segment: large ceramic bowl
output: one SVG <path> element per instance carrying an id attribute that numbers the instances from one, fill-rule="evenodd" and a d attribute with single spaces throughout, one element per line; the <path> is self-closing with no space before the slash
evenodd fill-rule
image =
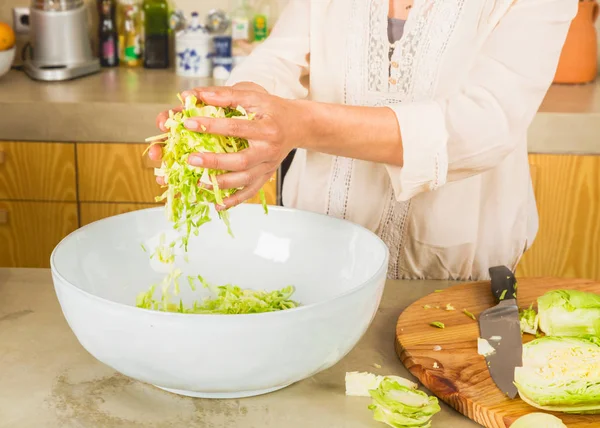
<path id="1" fill-rule="evenodd" d="M 83 347 L 98 360 L 130 377 L 179 394 L 213 398 L 245 397 L 274 391 L 311 376 L 334 365 L 355 346 L 370 324 L 380 303 L 387 273 L 388 249 L 376 235 L 352 223 L 317 214 L 272 206 L 266 216 L 260 206 L 247 204 L 230 211 L 234 238 L 228 235 L 224 224 L 213 215 L 213 221 L 202 226 L 199 235 L 191 239 L 188 251 L 189 263 L 179 256 L 177 263 L 185 275 L 202 275 L 210 284 L 221 285 L 231 283 L 246 288 L 273 290 L 289 285 L 297 287 L 293 299 L 302 305 L 297 308 L 271 313 L 235 315 L 207 315 L 160 312 L 135 307 L 136 295 L 165 277 L 166 266 L 149 258 L 141 244 L 149 250 L 155 247 L 162 233 L 173 236 L 171 225 L 167 222 L 162 208 L 142 210 L 112 217 L 90 224 L 70 234 L 56 247 L 51 257 L 51 268 L 56 292 L 66 320 Z M 189 303 L 206 290 L 194 292 L 182 285 L 182 301 Z"/>

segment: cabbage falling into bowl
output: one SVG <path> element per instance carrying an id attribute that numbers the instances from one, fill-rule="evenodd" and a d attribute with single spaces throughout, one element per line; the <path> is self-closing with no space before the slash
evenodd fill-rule
<path id="1" fill-rule="evenodd" d="M 71 233 L 54 250 L 51 257 L 51 269 L 56 292 L 66 320 L 83 347 L 99 361 L 132 378 L 184 395 L 215 398 L 232 398 L 258 395 L 285 387 L 333 366 L 352 350 L 368 328 L 379 305 L 387 274 L 388 248 L 375 234 L 349 222 L 314 213 L 272 206 L 267 217 L 260 205 L 245 204 L 229 210 L 231 224 L 235 225 L 235 238 L 229 236 L 225 223 L 213 221 L 202 225 L 197 236 L 190 236 L 187 254 L 179 247 L 175 248 L 175 265 L 183 277 L 201 275 L 209 284 L 236 284 L 242 289 L 276 291 L 288 284 L 294 284 L 293 300 L 302 304 L 296 307 L 274 312 L 231 315 L 162 312 L 135 307 L 136 297 L 151 284 L 161 281 L 169 271 L 169 266 L 149 257 L 140 247 L 155 248 L 163 235 L 173 241 L 178 235 L 160 207 L 127 213 L 97 221 Z M 200 286 L 195 292 L 189 287 L 181 287 L 180 296 L 185 305 L 210 294 L 210 290 Z"/>

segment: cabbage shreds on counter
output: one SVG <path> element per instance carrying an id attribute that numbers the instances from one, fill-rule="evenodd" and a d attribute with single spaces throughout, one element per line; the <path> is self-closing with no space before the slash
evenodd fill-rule
<path id="1" fill-rule="evenodd" d="M 373 413 L 373 419 L 395 428 L 411 427 L 416 428 L 431 428 L 431 418 L 437 413 L 441 411 L 437 398 L 418 390 L 418 385 L 410 380 L 395 376 L 382 376 L 360 372 L 348 372 L 345 379 L 346 385 L 346 395 L 355 396 L 372 397 L 372 402 L 368 407 Z"/>
<path id="2" fill-rule="evenodd" d="M 219 189 L 217 175 L 227 172 L 188 165 L 189 154 L 206 152 L 217 153 L 233 153 L 249 148 L 248 140 L 187 130 L 183 123 L 187 118 L 196 117 L 231 118 L 242 120 L 253 120 L 253 115 L 248 113 L 240 105 L 236 109 L 211 106 L 199 102 L 193 95 L 183 100 L 178 96 L 183 105 L 182 112 L 169 111 L 169 118 L 166 122 L 167 133 L 146 139 L 151 143 L 149 147 L 156 144 L 164 144 L 161 167 L 155 170 L 156 175 L 164 178 L 166 190 L 161 196 L 157 197 L 157 201 L 166 201 L 167 218 L 172 221 L 175 229 L 184 228 L 185 232 L 181 239 L 183 245 L 186 249 L 191 232 L 197 235 L 199 226 L 211 220 L 209 210 L 211 205 L 222 205 L 224 200 L 240 189 Z M 227 227 L 229 234 L 233 236 L 229 220 L 228 212 L 224 210 L 217 213 Z M 264 192 L 261 188 L 259 196 L 264 210 L 268 213 Z"/>

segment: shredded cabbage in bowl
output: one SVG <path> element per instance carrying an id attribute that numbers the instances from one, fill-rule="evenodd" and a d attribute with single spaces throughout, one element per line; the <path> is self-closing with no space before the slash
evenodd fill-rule
<path id="1" fill-rule="evenodd" d="M 161 167 L 155 170 L 156 175 L 164 178 L 166 190 L 155 200 L 166 201 L 165 208 L 168 219 L 180 234 L 176 240 L 166 243 L 164 235 L 150 257 L 170 266 L 169 272 L 159 286 L 155 284 L 148 290 L 137 295 L 136 306 L 141 308 L 169 312 L 200 314 L 243 314 L 272 312 L 297 307 L 298 303 L 290 299 L 295 290 L 293 286 L 287 286 L 279 290 L 271 291 L 243 289 L 229 284 L 216 287 L 208 284 L 200 275 L 187 277 L 190 288 L 195 291 L 197 281 L 210 290 L 213 296 L 194 302 L 191 307 L 185 307 L 181 299 L 176 303 L 171 302 L 171 290 L 176 297 L 180 292 L 180 278 L 183 272 L 175 266 L 175 248 L 178 244 L 187 253 L 190 234 L 198 235 L 200 226 L 210 221 L 210 205 L 222 205 L 224 200 L 240 189 L 220 189 L 216 177 L 226 171 L 190 166 L 187 161 L 190 154 L 206 152 L 217 153 L 235 153 L 250 147 L 248 141 L 244 139 L 188 130 L 182 124 L 187 118 L 194 117 L 234 118 L 241 120 L 252 120 L 254 115 L 248 114 L 240 105 L 236 109 L 211 106 L 201 103 L 192 95 L 184 100 L 178 95 L 183 107 L 181 112 L 170 111 L 165 126 L 168 132 L 145 140 L 151 143 L 147 150 L 155 144 L 164 144 Z M 218 212 L 219 217 L 225 224 L 229 234 L 233 237 L 227 209 Z M 259 195 L 265 214 L 268 210 L 264 193 L 261 188 Z M 157 287 L 162 292 L 159 301 L 154 297 Z"/>

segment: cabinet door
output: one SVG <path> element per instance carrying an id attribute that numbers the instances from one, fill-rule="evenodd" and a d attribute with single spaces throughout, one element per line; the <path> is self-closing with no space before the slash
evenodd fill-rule
<path id="1" fill-rule="evenodd" d="M 77 161 L 79 178 L 80 200 L 87 202 L 120 202 L 155 203 L 155 197 L 161 195 L 164 190 L 155 182 L 154 169 L 160 164 L 149 161 L 148 156 L 141 156 L 148 145 L 144 144 L 83 143 L 78 143 L 77 148 Z M 277 202 L 277 183 L 275 174 L 273 180 L 265 184 L 264 188 L 267 203 L 274 206 Z M 251 203 L 258 203 L 260 198 L 256 195 L 247 202 Z"/>
<path id="2" fill-rule="evenodd" d="M 109 217 L 133 211 L 143 209 L 164 206 L 159 204 L 143 204 L 121 203 L 94 203 L 82 202 L 80 208 L 81 226 Z"/>
<path id="3" fill-rule="evenodd" d="M 6 142 L 0 141 L 0 199 L 62 201 L 76 201 L 76 188 L 74 143 L 60 143 Z"/>
<path id="4" fill-rule="evenodd" d="M 67 235 L 78 227 L 77 203 L 67 202 L 16 202 L 0 202 L 0 267 L 15 267 L 48 268 L 50 264 L 50 255 L 56 245 Z"/>
<path id="5" fill-rule="evenodd" d="M 95 202 L 128 202 L 153 203 L 162 192 L 154 177 L 154 167 L 158 165 L 149 161 L 143 153 L 147 146 L 146 144 L 81 143 L 77 143 L 77 158 L 80 201 Z"/>
<path id="6" fill-rule="evenodd" d="M 552 155 L 537 155 L 530 155 L 530 160 L 540 224 L 538 234 L 532 246 L 525 254 L 517 270 L 518 276 L 547 276 L 587 278 L 600 280 L 600 156 Z"/>

